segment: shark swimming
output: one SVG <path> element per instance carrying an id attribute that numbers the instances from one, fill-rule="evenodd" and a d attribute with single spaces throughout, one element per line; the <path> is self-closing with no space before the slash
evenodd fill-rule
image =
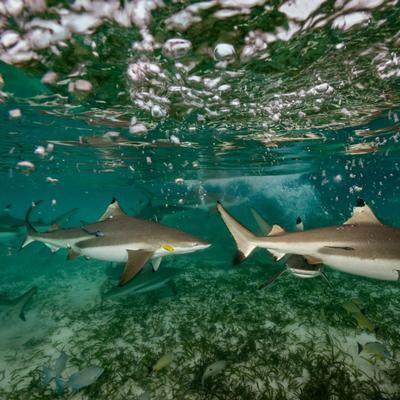
<path id="1" fill-rule="evenodd" d="M 309 265 L 323 264 L 343 272 L 366 277 L 383 280 L 395 281 L 400 279 L 400 230 L 381 223 L 366 203 L 360 199 L 354 208 L 351 218 L 343 223 L 345 224 L 294 232 L 285 232 L 279 225 L 274 225 L 268 236 L 258 237 L 246 228 L 227 212 L 220 202 L 216 205 L 221 216 L 237 245 L 236 263 L 246 259 L 257 246 L 266 249 L 279 259 L 288 254 L 302 255 Z"/>
<path id="2" fill-rule="evenodd" d="M 26 223 L 24 219 L 14 217 L 11 213 L 11 206 L 7 205 L 4 209 L 0 216 L 0 241 L 6 241 L 14 239 L 18 236 L 26 233 Z M 62 223 L 71 217 L 74 213 L 78 212 L 76 208 L 66 212 L 60 216 L 51 221 L 47 223 L 40 218 L 33 223 L 39 231 L 55 229 Z"/>
<path id="3" fill-rule="evenodd" d="M 151 268 L 145 267 L 139 276 L 127 284 L 122 287 L 116 286 L 113 285 L 109 290 L 108 286 L 112 284 L 111 281 L 106 281 L 100 289 L 101 306 L 105 300 L 109 299 L 124 298 L 134 296 L 145 293 L 156 291 L 158 292 L 170 286 L 171 290 L 174 290 L 173 280 L 183 271 L 178 268 L 169 267 L 154 273 L 152 272 Z"/>
<path id="4" fill-rule="evenodd" d="M 297 277 L 304 279 L 312 278 L 322 276 L 331 288 L 332 287 L 328 279 L 323 271 L 323 264 L 310 264 L 304 256 L 295 254 L 285 254 L 285 267 L 274 274 L 259 286 L 259 290 L 268 287 L 284 274 L 289 273 Z M 267 235 L 271 232 L 272 228 L 254 208 L 251 208 L 251 212 L 262 234 Z M 304 225 L 302 220 L 299 216 L 296 221 L 296 231 L 304 231 Z"/>
<path id="5" fill-rule="evenodd" d="M 5 313 L 10 316 L 13 315 L 18 315 L 21 320 L 26 321 L 25 314 L 25 310 L 27 306 L 30 302 L 33 296 L 38 292 L 38 288 L 35 286 L 30 289 L 20 296 L 13 299 L 11 299 L 3 295 L 0 295 L 0 311 L 6 312 Z"/>
<path id="6" fill-rule="evenodd" d="M 68 260 L 79 256 L 83 256 L 99 260 L 114 262 L 122 262 L 126 264 L 118 285 L 123 286 L 139 273 L 146 263 L 151 260 L 154 270 L 158 269 L 163 257 L 174 254 L 184 254 L 208 248 L 210 243 L 184 232 L 159 223 L 131 217 L 125 214 L 115 198 L 97 223 L 86 224 L 78 228 L 61 229 L 44 233 L 38 232 L 28 220 L 34 207 L 30 208 L 26 214 L 26 221 L 28 228 L 28 234 L 22 248 L 34 241 L 40 241 L 55 251 L 62 248 L 68 249 Z"/>

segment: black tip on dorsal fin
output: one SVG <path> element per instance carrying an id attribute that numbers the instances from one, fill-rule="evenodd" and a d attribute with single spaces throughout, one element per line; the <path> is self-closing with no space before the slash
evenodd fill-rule
<path id="1" fill-rule="evenodd" d="M 110 203 L 111 204 L 115 204 L 113 203 L 117 202 L 117 199 L 114 195 Z"/>
<path id="2" fill-rule="evenodd" d="M 296 221 L 296 225 L 303 223 L 302 222 L 302 220 L 300 216 L 298 217 L 297 217 Z"/>
<path id="3" fill-rule="evenodd" d="M 360 198 L 357 200 L 356 207 L 364 207 L 366 204 L 364 200 Z"/>
<path id="4" fill-rule="evenodd" d="M 363 346 L 358 342 L 357 341 L 358 353 L 359 354 L 362 352 L 363 348 Z"/>
<path id="5" fill-rule="evenodd" d="M 222 205 L 220 200 L 217 200 L 217 204 Z"/>

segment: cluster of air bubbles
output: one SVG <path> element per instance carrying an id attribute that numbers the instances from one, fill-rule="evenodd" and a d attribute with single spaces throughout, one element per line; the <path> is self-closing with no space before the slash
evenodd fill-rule
<path id="1" fill-rule="evenodd" d="M 171 113 L 171 108 L 181 107 L 187 115 L 195 110 L 200 111 L 199 118 L 205 115 L 210 116 L 218 116 L 229 108 L 228 98 L 224 98 L 225 94 L 231 91 L 231 86 L 229 82 L 233 76 L 227 71 L 211 70 L 200 75 L 192 73 L 193 68 L 198 64 L 187 57 L 192 49 L 192 44 L 188 39 L 172 38 L 163 43 L 162 50 L 165 60 L 160 60 L 147 54 L 142 54 L 136 57 L 129 65 L 127 71 L 127 76 L 130 81 L 130 92 L 133 102 L 142 110 L 150 113 L 153 118 L 160 119 Z M 213 54 L 217 67 L 223 70 L 235 60 L 236 53 L 233 45 L 228 43 L 218 43 L 213 50 Z M 168 68 L 172 62 L 173 68 Z"/>
<path id="2" fill-rule="evenodd" d="M 15 64 L 23 63 L 40 58 L 40 50 L 49 49 L 57 56 L 62 48 L 66 47 L 73 38 L 74 34 L 90 35 L 101 25 L 106 22 L 111 22 L 127 28 L 134 26 L 140 30 L 145 41 L 151 42 L 152 38 L 147 29 L 152 20 L 151 12 L 164 4 L 160 0 L 137 0 L 124 2 L 122 6 L 119 0 L 100 1 L 82 0 L 76 0 L 67 8 L 61 4 L 49 8 L 45 0 L 6 0 L 0 4 L 0 27 L 4 29 L 0 37 L 0 59 L 8 63 Z M 7 17 L 12 17 L 18 22 L 19 30 L 7 28 Z M 45 19 L 45 12 L 50 12 L 58 16 L 53 19 Z"/>
<path id="3" fill-rule="evenodd" d="M 267 76 L 262 85 L 254 85 L 248 73 L 253 61 L 274 63 L 274 47 L 279 42 L 290 42 L 304 32 L 327 26 L 346 32 L 353 28 L 371 24 L 373 10 L 395 6 L 396 0 L 336 0 L 327 13 L 325 0 L 287 0 L 274 7 L 265 0 L 207 0 L 177 7 L 161 0 L 76 0 L 69 2 L 48 2 L 44 0 L 4 0 L 0 5 L 0 60 L 12 64 L 22 64 L 37 61 L 45 65 L 48 60 L 62 56 L 64 50 L 81 37 L 95 59 L 101 59 L 101 47 L 93 37 L 104 24 L 134 30 L 135 40 L 130 43 L 124 84 L 135 110 L 157 121 L 168 117 L 179 118 L 194 114 L 199 122 L 237 117 L 267 117 L 268 125 L 280 125 L 285 118 L 306 121 L 308 115 L 317 113 L 338 94 L 341 88 L 336 82 L 328 83 L 328 77 L 318 78 L 316 73 L 305 78 L 303 88 L 282 89 L 275 79 Z M 50 70 L 42 76 L 42 82 L 60 88 L 64 82 L 72 97 L 87 98 L 87 93 L 94 93 L 98 86 L 91 78 L 85 65 L 71 65 L 72 72 L 66 77 L 59 77 L 59 71 Z M 400 76 L 399 57 L 386 43 L 371 62 L 381 80 Z M 193 36 L 210 26 L 209 21 L 231 27 L 231 31 L 213 35 L 205 35 L 205 39 Z M 149 128 L 142 122 L 132 120 L 128 129 L 132 135 L 145 134 Z M 272 23 L 261 29 L 259 24 L 252 24 L 252 16 L 260 14 Z M 342 42 L 333 47 L 337 51 L 346 50 L 346 44 Z M 153 20 L 165 30 L 156 31 Z M 351 114 L 344 105 L 334 106 Z M 236 24 L 236 20 L 247 23 Z M 310 83 L 317 76 L 317 82 Z M 397 36 L 395 44 L 400 42 Z M 173 9 L 173 14 L 167 12 Z"/>

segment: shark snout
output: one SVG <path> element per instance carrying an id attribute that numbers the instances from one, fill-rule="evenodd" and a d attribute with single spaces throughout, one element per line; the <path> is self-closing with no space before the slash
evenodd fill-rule
<path id="1" fill-rule="evenodd" d="M 177 244 L 175 248 L 175 252 L 178 253 L 182 254 L 186 253 L 190 253 L 201 250 L 205 249 L 211 246 L 211 243 L 208 242 L 203 240 L 197 239 L 199 240 L 190 241 L 182 243 Z"/>

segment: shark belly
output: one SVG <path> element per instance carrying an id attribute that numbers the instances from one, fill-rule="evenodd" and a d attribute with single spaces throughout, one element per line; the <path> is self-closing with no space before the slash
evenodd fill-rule
<path id="1" fill-rule="evenodd" d="M 81 255 L 91 258 L 104 261 L 117 262 L 127 262 L 128 258 L 128 252 L 127 254 L 128 246 L 126 245 L 115 245 L 111 246 L 92 247 L 82 248 L 77 248 Z"/>
<path id="2" fill-rule="evenodd" d="M 104 246 L 82 247 L 77 246 L 76 250 L 82 255 L 91 258 L 104 261 L 115 262 L 120 262 L 120 263 L 128 261 L 128 250 L 136 251 L 141 250 L 152 250 L 147 248 L 142 243 L 138 243 L 136 244 L 124 244 Z"/>
<path id="3" fill-rule="evenodd" d="M 320 269 L 312 270 L 303 269 L 299 268 L 288 268 L 289 271 L 294 275 L 304 279 L 311 278 L 313 278 L 319 276 L 321 273 Z"/>
<path id="4" fill-rule="evenodd" d="M 400 276 L 400 260 L 392 259 L 364 259 L 356 257 L 352 257 L 339 255 L 324 255 L 321 260 L 327 265 L 337 270 L 352 274 L 376 279 L 392 281 L 399 280 Z"/>

